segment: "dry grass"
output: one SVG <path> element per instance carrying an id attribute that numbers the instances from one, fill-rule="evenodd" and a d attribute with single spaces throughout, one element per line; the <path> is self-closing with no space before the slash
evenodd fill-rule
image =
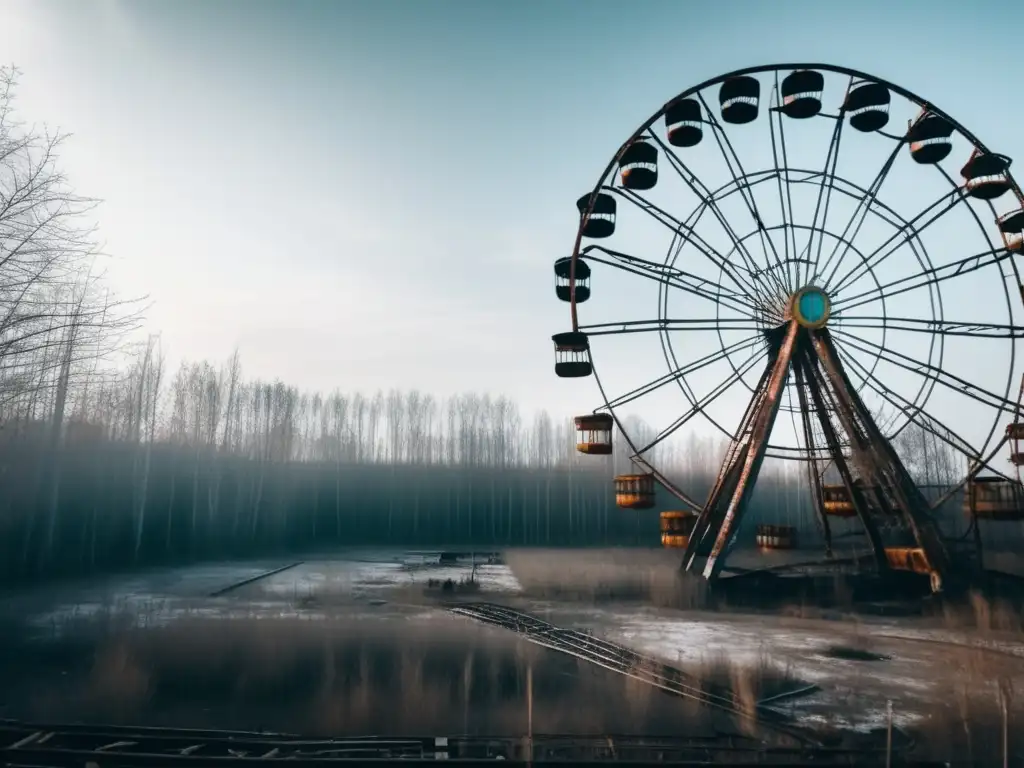
<path id="1" fill-rule="evenodd" d="M 661 549 L 608 548 L 579 550 L 516 549 L 506 552 L 505 561 L 522 586 L 524 595 L 531 598 L 569 600 L 593 603 L 617 600 L 639 601 L 658 606 L 685 607 L 699 607 L 703 605 L 703 591 L 701 583 L 680 580 L 678 571 L 680 555 L 678 551 Z"/>
<path id="2" fill-rule="evenodd" d="M 960 630 L 973 630 L 984 634 L 1001 633 L 1021 635 L 1024 631 L 1024 615 L 1014 600 L 987 596 L 973 590 L 968 596 L 966 601 L 958 604 L 944 604 L 941 608 L 941 623 L 945 628 Z"/>
<path id="3" fill-rule="evenodd" d="M 1024 749 L 1024 691 L 1013 697 L 1014 680 L 1024 680 L 1024 660 L 966 647 L 942 650 L 935 671 L 940 683 L 935 704 L 908 734 L 917 742 L 916 755 L 929 759 L 995 760 L 1002 755 L 1002 720 L 1000 688 L 1007 692 L 1010 751 Z M 708 608 L 706 597 L 677 579 L 678 552 L 609 549 L 584 551 L 518 550 L 505 557 L 528 597 L 580 601 L 633 600 L 660 607 Z M 975 592 L 958 604 L 938 603 L 938 609 L 915 616 L 908 613 L 905 625 L 954 631 L 962 642 L 985 640 L 1020 640 L 1024 629 L 1024 616 L 1016 602 Z M 788 670 L 778 668 L 767 655 L 757 664 L 737 664 L 724 657 L 711 659 L 699 667 L 688 670 L 704 678 L 706 688 L 720 691 L 726 687 L 737 702 L 750 709 L 755 702 L 801 684 Z M 839 621 L 848 640 L 832 649 L 838 656 L 865 663 L 864 675 L 885 675 L 885 653 L 875 652 L 869 633 L 861 631 L 859 614 L 849 595 L 829 609 L 803 602 L 786 605 L 777 611 L 783 615 L 808 619 Z M 1009 561 L 999 563 L 1005 570 L 1011 570 Z M 841 583 L 836 589 L 838 597 L 844 596 Z"/>
<path id="4" fill-rule="evenodd" d="M 506 552 L 506 562 L 520 583 L 527 598 L 596 603 L 611 601 L 635 601 L 653 606 L 683 609 L 729 608 L 730 604 L 721 598 L 710 602 L 703 579 L 679 577 L 679 551 L 660 549 L 606 548 L 576 550 L 516 549 Z M 902 610 L 896 602 L 886 607 L 892 616 L 939 616 L 943 625 L 949 628 L 1007 632 L 1024 632 L 1024 594 L 1015 598 L 987 596 L 975 591 L 964 601 L 953 603 L 935 602 L 934 607 L 909 600 Z M 856 621 L 859 613 L 875 615 L 881 608 L 857 603 L 849 583 L 837 575 L 831 582 L 825 604 L 803 600 L 784 602 L 766 594 L 764 608 L 783 615 L 801 618 Z M 759 608 L 757 602 L 742 598 L 731 607 L 746 612 Z M 1021 556 L 1002 554 L 1001 564 L 1008 572 L 1016 561 L 1024 562 Z"/>
<path id="5" fill-rule="evenodd" d="M 948 759 L 950 755 L 965 760 L 988 763 L 999 760 L 1003 756 L 1004 700 L 1006 709 L 1006 733 L 1010 755 L 1024 749 L 1024 730 L 1019 726 L 1024 720 L 1024 697 L 1015 694 L 1015 680 L 1021 681 L 1021 665 L 992 654 L 965 648 L 946 655 L 941 673 L 944 677 L 946 694 L 939 697 L 925 719 L 910 730 L 920 746 L 920 755 L 935 759 Z M 1011 759 L 1011 764 L 1019 764 L 1018 759 Z"/>

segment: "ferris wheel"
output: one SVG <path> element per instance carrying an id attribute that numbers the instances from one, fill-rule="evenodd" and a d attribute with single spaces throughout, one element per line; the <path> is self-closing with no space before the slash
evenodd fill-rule
<path id="1" fill-rule="evenodd" d="M 1017 355 L 1024 290 L 1016 261 L 1024 245 L 1024 194 L 1009 172 L 1012 159 L 992 151 L 950 115 L 902 87 L 854 70 L 822 64 L 782 64 L 738 70 L 703 82 L 667 102 L 620 146 L 592 190 L 575 201 L 581 219 L 572 253 L 555 261 L 556 296 L 569 305 L 571 329 L 553 336 L 558 377 L 594 377 L 604 404 L 576 420 L 580 452 L 611 455 L 614 429 L 637 469 L 616 477 L 616 501 L 625 508 L 651 509 L 659 483 L 689 510 L 662 513 L 663 544 L 684 549 L 683 564 L 711 580 L 719 576 L 765 459 L 804 462 L 814 506 L 828 549 L 830 523 L 846 517 L 860 524 L 879 571 L 908 570 L 928 575 L 934 591 L 968 567 L 938 525 L 935 511 L 961 490 L 971 519 L 1024 520 L 1020 480 L 1005 473 L 1006 462 L 1024 464 L 1019 382 L 1024 381 L 1024 363 Z M 659 459 L 659 448 L 690 430 L 724 438 L 728 445 L 709 493 L 689 486 Z M 896 444 L 909 434 L 922 434 L 957 460 L 940 498 L 927 497 Z M 787 541 L 788 531 L 772 531 L 772 541 Z"/>

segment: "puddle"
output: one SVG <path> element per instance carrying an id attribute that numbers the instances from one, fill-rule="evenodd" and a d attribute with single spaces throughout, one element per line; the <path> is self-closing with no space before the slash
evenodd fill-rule
<path id="1" fill-rule="evenodd" d="M 886 661 L 891 660 L 891 656 L 874 653 L 864 649 L 846 646 L 831 646 L 821 654 L 827 657 L 847 661 L 856 661 L 869 662 Z"/>

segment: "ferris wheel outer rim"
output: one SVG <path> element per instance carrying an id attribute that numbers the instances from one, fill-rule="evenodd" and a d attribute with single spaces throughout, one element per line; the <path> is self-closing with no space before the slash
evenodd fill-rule
<path id="1" fill-rule="evenodd" d="M 569 270 L 571 329 L 578 333 L 579 326 L 575 286 L 575 272 L 581 249 L 585 224 L 591 214 L 599 192 L 629 146 L 650 129 L 672 104 L 732 78 L 788 70 L 817 70 L 881 84 L 906 100 L 946 120 L 958 134 L 983 153 L 991 153 L 990 149 L 974 134 L 948 113 L 910 90 L 891 81 L 862 71 L 836 64 L 783 62 L 741 68 L 714 76 L 684 90 L 666 102 L 636 129 L 619 147 L 601 174 L 597 183 L 588 194 L 587 206 L 580 214 Z M 636 446 L 613 408 L 608 407 L 608 411 L 633 454 L 630 458 L 636 463 L 641 462 L 668 491 L 689 506 L 694 506 L 692 499 L 668 480 L 660 471 L 637 453 Z M 592 370 L 606 408 L 609 402 L 601 384 L 591 355 Z M 1011 190 L 1021 196 L 1021 187 L 1010 173 Z M 1018 268 L 1010 260 L 1019 288 L 1022 284 Z M 1021 305 L 1024 309 L 1024 287 L 1018 291 Z"/>

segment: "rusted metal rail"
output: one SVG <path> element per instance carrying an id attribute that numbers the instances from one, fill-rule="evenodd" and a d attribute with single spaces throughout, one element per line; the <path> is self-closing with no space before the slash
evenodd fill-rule
<path id="1" fill-rule="evenodd" d="M 787 715 L 762 704 L 752 710 L 738 705 L 728 691 L 711 690 L 697 678 L 652 657 L 642 655 L 633 650 L 579 630 L 561 628 L 540 619 L 505 606 L 489 603 L 460 603 L 448 607 L 454 613 L 517 632 L 531 643 L 567 654 L 622 675 L 641 681 L 673 695 L 693 700 L 742 720 L 751 721 L 761 730 L 796 744 L 812 745 L 818 742 L 815 735 L 797 727 Z"/>
<path id="2" fill-rule="evenodd" d="M 553 762 L 601 763 L 619 766 L 690 766 L 714 764 L 808 765 L 880 765 L 884 757 L 879 750 L 767 748 L 757 740 L 741 736 L 676 737 L 664 736 L 577 736 L 536 734 L 529 738 L 501 736 L 366 737 L 331 739 L 312 739 L 288 734 L 108 726 L 32 724 L 0 720 L 0 764 L 12 768 L 66 768 L 92 765 L 102 768 L 154 768 L 208 765 L 263 765 L 280 761 L 293 768 L 350 764 L 405 765 L 450 760 L 462 766 L 513 765 Z M 899 760 L 893 764 L 924 768 L 934 764 Z"/>

